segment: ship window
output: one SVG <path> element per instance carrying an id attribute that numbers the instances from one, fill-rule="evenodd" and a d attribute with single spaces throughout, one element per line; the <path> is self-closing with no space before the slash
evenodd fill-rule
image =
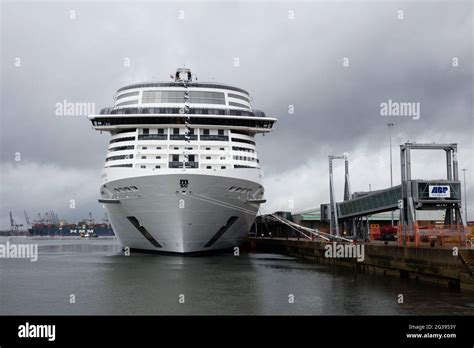
<path id="1" fill-rule="evenodd" d="M 145 165 L 141 165 L 141 168 L 144 169 L 147 167 Z"/>
<path id="2" fill-rule="evenodd" d="M 127 101 L 118 103 L 116 104 L 117 108 L 119 106 L 123 106 L 135 104 L 138 104 L 138 100 L 130 100 L 132 101 Z"/>
<path id="3" fill-rule="evenodd" d="M 206 150 L 211 150 L 211 148 L 207 147 Z"/>
<path id="4" fill-rule="evenodd" d="M 161 150 L 161 147 L 156 147 L 157 150 Z"/>
<path id="5" fill-rule="evenodd" d="M 142 147 L 143 150 L 146 150 L 148 148 L 146 147 Z"/>
<path id="6" fill-rule="evenodd" d="M 158 134 L 164 134 L 164 129 L 158 129 Z"/>
<path id="7" fill-rule="evenodd" d="M 173 131 L 174 136 L 175 135 L 179 135 L 179 128 L 174 128 Z"/>
<path id="8" fill-rule="evenodd" d="M 232 134 L 239 134 L 248 136 L 253 137 L 253 135 L 247 132 L 243 131 L 236 130 L 232 130 Z"/>
<path id="9" fill-rule="evenodd" d="M 231 138 L 232 141 L 235 142 L 247 143 L 248 144 L 255 145 L 255 142 L 250 140 L 243 139 L 237 138 Z"/>
<path id="10" fill-rule="evenodd" d="M 143 130 L 143 134 L 149 134 L 149 129 L 148 128 L 144 128 Z"/>
<path id="11" fill-rule="evenodd" d="M 243 104 L 234 102 L 229 102 L 229 105 L 232 106 L 238 107 L 245 108 L 249 109 L 249 107 Z"/>
<path id="12" fill-rule="evenodd" d="M 172 154 L 172 161 L 174 162 L 178 162 L 179 160 L 179 155 L 174 154 L 173 156 Z"/>
<path id="13" fill-rule="evenodd" d="M 179 150 L 179 147 L 174 147 L 174 150 Z"/>
<path id="14" fill-rule="evenodd" d="M 120 151 L 134 149 L 134 146 L 132 145 L 128 146 L 120 146 L 112 148 L 109 149 L 109 152 Z"/>
<path id="15" fill-rule="evenodd" d="M 156 156 L 156 159 L 161 159 L 161 156 Z"/>
<path id="16" fill-rule="evenodd" d="M 231 93 L 228 93 L 228 96 L 234 98 L 240 99 L 245 101 L 250 102 L 248 98 L 235 94 Z"/>
<path id="17" fill-rule="evenodd" d="M 206 159 L 210 160 L 212 158 L 209 156 L 207 156 Z"/>
<path id="18" fill-rule="evenodd" d="M 141 156 L 141 159 L 146 159 L 146 156 Z"/>
<path id="19" fill-rule="evenodd" d="M 159 165 L 155 165 L 155 169 L 156 168 L 158 169 L 162 167 Z"/>
<path id="20" fill-rule="evenodd" d="M 144 91 L 142 97 L 142 102 L 145 103 L 150 103 L 159 102 L 161 96 L 163 92 L 159 91 Z"/>
<path id="21" fill-rule="evenodd" d="M 203 132 L 204 135 L 209 135 L 209 129 L 204 129 Z"/>
<path id="22" fill-rule="evenodd" d="M 129 141 L 135 140 L 135 137 L 126 137 L 122 138 L 112 139 L 110 142 L 110 144 L 118 142 Z"/>
<path id="23" fill-rule="evenodd" d="M 128 107 L 117 109 L 112 108 L 105 110 L 101 110 L 101 115 L 120 114 L 118 115 L 129 114 L 176 114 L 180 113 L 180 108 L 176 107 L 143 107 L 145 108 L 137 107 Z M 189 108 L 189 114 L 212 115 L 250 116 L 265 117 L 263 112 L 256 110 L 252 111 L 239 109 L 232 109 L 226 110 L 222 109 L 200 108 Z M 262 121 L 261 126 L 265 128 L 272 128 L 272 123 Z M 123 132 L 131 132 L 128 128 L 127 130 L 123 130 Z M 203 124 L 210 125 L 210 123 L 198 123 Z M 219 123 L 220 125 L 229 123 Z M 157 122 L 150 122 L 154 124 Z M 218 124 L 213 122 L 212 124 Z"/>
<path id="24" fill-rule="evenodd" d="M 258 167 L 249 166 L 243 165 L 234 165 L 234 168 L 248 168 L 257 169 Z"/>
<path id="25" fill-rule="evenodd" d="M 226 169 L 226 166 L 221 166 L 221 169 Z"/>
<path id="26" fill-rule="evenodd" d="M 194 162 L 195 160 L 195 155 L 189 155 L 188 158 L 190 162 Z"/>
<path id="27" fill-rule="evenodd" d="M 129 159 L 133 159 L 133 155 L 131 154 L 127 155 L 121 155 L 108 157 L 106 158 L 106 162 L 111 161 L 118 160 Z"/>
<path id="28" fill-rule="evenodd" d="M 132 164 L 121 164 L 119 165 L 112 165 L 107 167 L 107 168 L 118 167 L 132 167 Z"/>
<path id="29" fill-rule="evenodd" d="M 131 92 L 122 94 L 117 96 L 117 100 L 123 98 L 133 96 L 138 96 L 139 92 L 138 91 L 136 92 Z"/>
<path id="30" fill-rule="evenodd" d="M 222 156 L 221 158 L 220 156 L 220 160 L 225 160 L 225 156 Z"/>
<path id="31" fill-rule="evenodd" d="M 212 169 L 212 167 L 211 166 L 207 166 L 206 169 Z"/>
<path id="32" fill-rule="evenodd" d="M 218 135 L 224 135 L 224 130 L 220 129 L 218 131 Z"/>
<path id="33" fill-rule="evenodd" d="M 225 104 L 225 97 L 224 93 L 220 92 L 202 91 L 190 91 L 189 94 L 190 97 L 189 102 L 192 103 L 197 103 L 218 104 Z"/>
<path id="34" fill-rule="evenodd" d="M 221 151 L 224 151 L 226 149 L 224 148 L 220 148 Z"/>

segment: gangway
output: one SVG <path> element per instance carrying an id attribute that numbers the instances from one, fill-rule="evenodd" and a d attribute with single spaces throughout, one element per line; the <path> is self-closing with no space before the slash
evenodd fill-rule
<path id="1" fill-rule="evenodd" d="M 354 217 L 363 216 L 395 210 L 399 208 L 401 196 L 401 185 L 399 185 L 386 189 L 368 192 L 355 193 L 351 200 L 338 203 L 339 213 L 339 217 L 342 219 L 352 218 Z"/>

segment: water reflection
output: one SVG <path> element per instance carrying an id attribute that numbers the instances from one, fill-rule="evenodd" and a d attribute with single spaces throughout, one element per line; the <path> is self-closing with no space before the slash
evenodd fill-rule
<path id="1" fill-rule="evenodd" d="M 358 315 L 418 314 L 474 314 L 474 294 L 453 292 L 444 288 L 395 278 L 357 274 L 351 270 L 332 268 L 280 255 L 264 254 L 246 254 L 236 257 L 231 254 L 191 257 L 142 254 L 133 253 L 127 257 L 120 253 L 121 248 L 115 240 L 98 239 L 94 240 L 66 239 L 34 240 L 23 237 L 22 242 L 39 243 L 39 261 L 35 262 L 19 259 L 0 259 L 0 314 L 162 314 L 167 315 L 198 314 L 241 314 Z M 397 303 L 398 294 L 404 294 L 404 304 Z M 76 296 L 76 303 L 72 304 L 68 301 L 72 293 Z M 180 295 L 184 295 L 184 303 L 179 303 Z"/>

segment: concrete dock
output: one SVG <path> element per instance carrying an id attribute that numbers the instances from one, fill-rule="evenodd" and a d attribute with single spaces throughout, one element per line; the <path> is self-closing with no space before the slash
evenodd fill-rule
<path id="1" fill-rule="evenodd" d="M 261 252 L 277 253 L 312 260 L 319 264 L 353 268 L 355 272 L 379 275 L 392 276 L 426 282 L 455 289 L 466 291 L 474 291 L 474 249 L 453 247 L 411 247 L 399 246 L 395 243 L 373 242 L 362 243 L 364 247 L 364 255 L 363 262 L 354 257 L 326 257 L 327 245 L 333 243 L 290 238 L 252 238 L 248 239 L 250 250 Z"/>

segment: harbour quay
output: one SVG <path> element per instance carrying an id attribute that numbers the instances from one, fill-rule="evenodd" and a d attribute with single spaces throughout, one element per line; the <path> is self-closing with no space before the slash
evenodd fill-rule
<path id="1" fill-rule="evenodd" d="M 329 155 L 329 203 L 323 203 L 315 208 L 295 213 L 283 211 L 258 216 L 248 235 L 248 246 L 251 251 L 277 253 L 313 260 L 318 263 L 334 266 L 352 267 L 357 273 L 378 274 L 422 281 L 426 281 L 456 289 L 474 291 L 474 221 L 467 221 L 467 207 L 464 220 L 462 214 L 462 183 L 458 174 L 457 144 L 415 143 L 400 144 L 401 184 L 389 188 L 365 192 L 351 192 L 348 155 Z M 445 150 L 446 178 L 434 180 L 412 179 L 412 150 Z M 333 176 L 333 164 L 334 160 L 345 160 L 345 177 L 343 201 L 336 203 Z"/>
<path id="2" fill-rule="evenodd" d="M 364 247 L 363 261 L 353 253 L 352 257 L 337 256 L 337 252 L 332 255 L 328 256 L 329 246 L 333 249 L 334 243 L 341 246 L 351 243 L 342 243 L 291 238 L 271 237 L 250 237 L 247 242 L 248 248 L 252 251 L 264 253 L 276 253 L 301 258 L 332 267 L 348 267 L 353 269 L 355 274 L 360 273 L 387 276 L 393 276 L 461 290 L 474 291 L 474 250 L 469 248 L 458 248 L 458 255 L 453 255 L 453 248 L 447 246 L 441 247 L 414 247 L 398 246 L 396 242 L 383 242 L 377 241 L 363 242 L 359 244 Z"/>

